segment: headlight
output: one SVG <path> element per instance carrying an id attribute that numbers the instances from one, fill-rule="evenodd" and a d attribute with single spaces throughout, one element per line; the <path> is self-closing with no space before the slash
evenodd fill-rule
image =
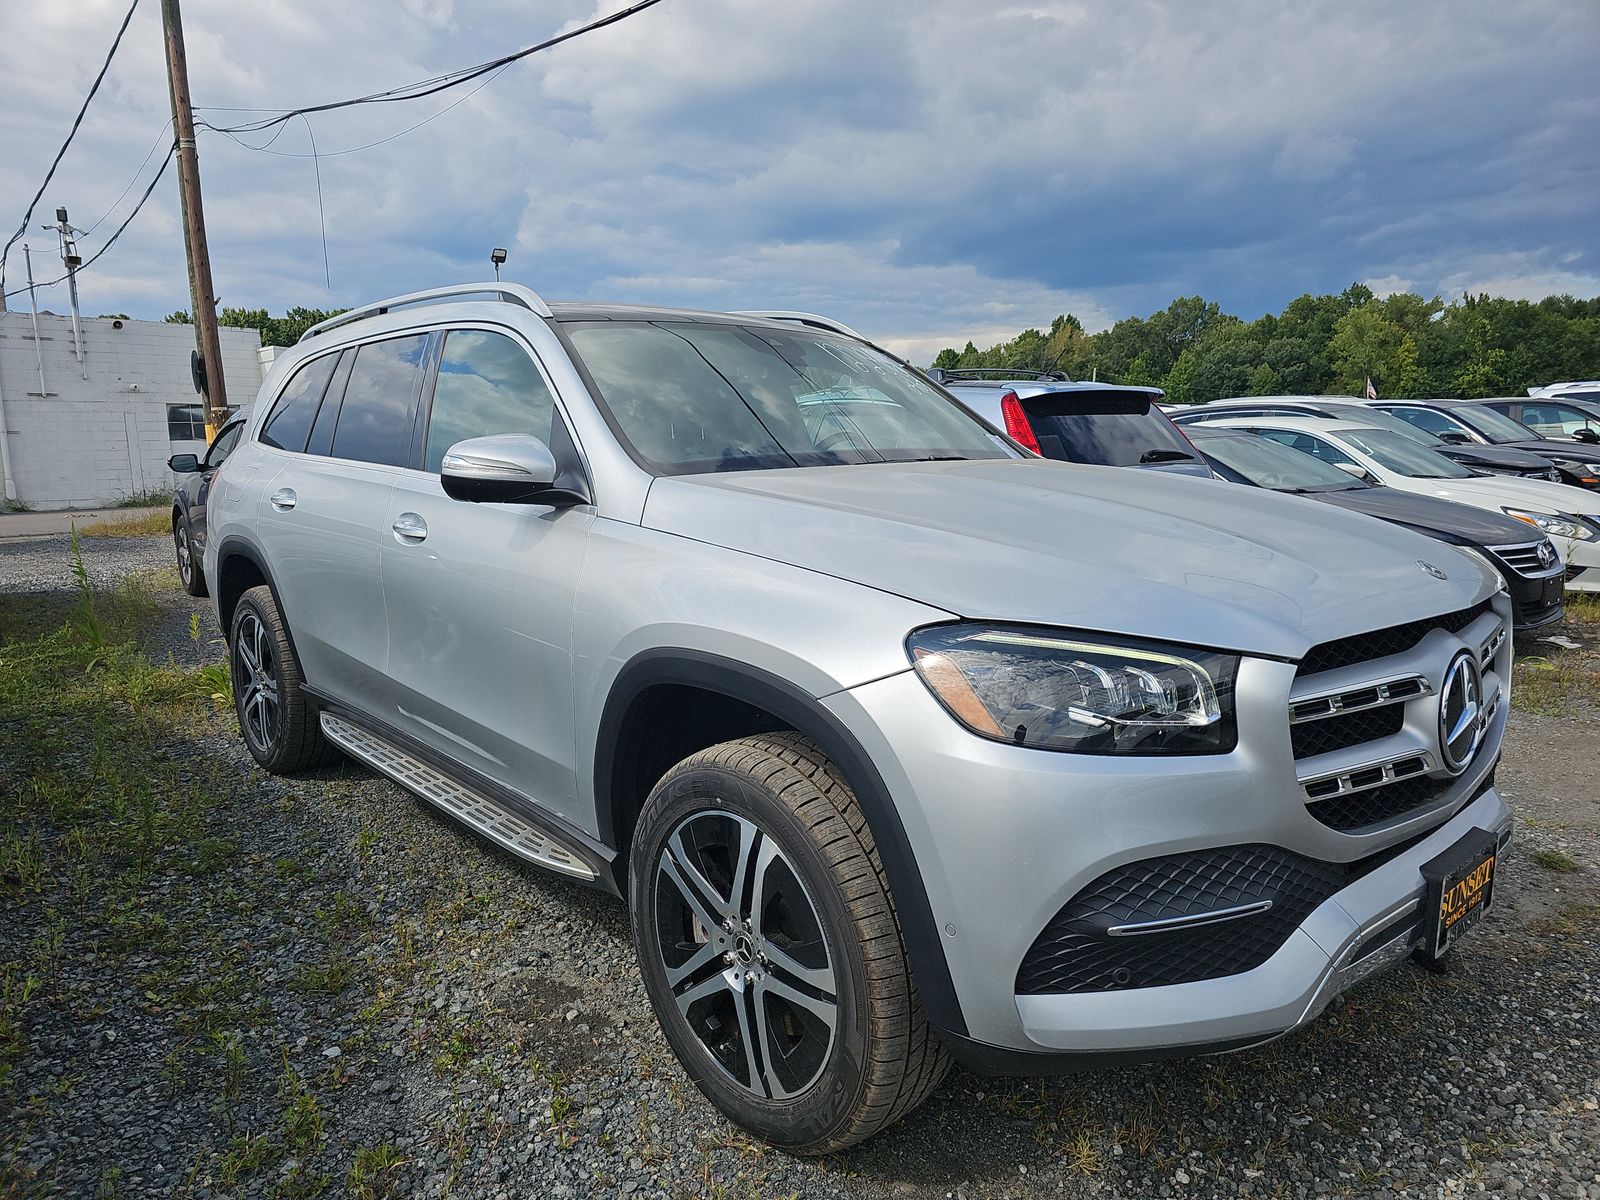
<path id="1" fill-rule="evenodd" d="M 1581 465 L 1587 474 L 1593 476 L 1600 476 L 1600 463 L 1586 462 Z"/>
<path id="2" fill-rule="evenodd" d="M 954 625 L 927 628 L 913 633 L 906 644 L 918 676 L 959 722 L 980 736 L 1021 746 L 1091 754 L 1173 755 L 1226 753 L 1236 743 L 1233 692 L 1238 657 L 1211 652 L 1065 631 L 1045 631 L 1026 627 Z"/>
<path id="3" fill-rule="evenodd" d="M 1583 522 L 1577 518 L 1563 514 L 1548 514 L 1508 508 L 1502 508 L 1505 514 L 1523 522 L 1533 525 L 1551 536 L 1580 540 L 1589 540 L 1595 537 L 1594 532 Z"/>
<path id="4" fill-rule="evenodd" d="M 1456 546 L 1457 549 L 1477 559 L 1487 567 L 1494 575 L 1498 583 L 1498 590 L 1509 593 L 1509 586 L 1499 565 L 1484 551 L 1474 546 Z"/>

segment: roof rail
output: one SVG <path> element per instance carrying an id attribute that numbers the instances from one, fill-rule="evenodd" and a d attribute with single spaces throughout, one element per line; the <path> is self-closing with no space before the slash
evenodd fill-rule
<path id="1" fill-rule="evenodd" d="M 810 326 L 852 337 L 862 341 L 868 341 L 865 337 L 851 328 L 831 318 L 807 312 L 787 310 L 737 310 L 731 315 L 749 316 L 796 323 Z"/>
<path id="2" fill-rule="evenodd" d="M 932 368 L 926 373 L 938 383 L 949 378 L 995 376 L 1014 379 L 1029 378 L 1039 381 L 1073 382 L 1067 374 L 1057 371 L 1044 371 L 1020 368 Z"/>
<path id="3" fill-rule="evenodd" d="M 313 325 L 302 334 L 300 342 L 338 327 L 407 306 L 434 303 L 467 296 L 492 296 L 503 302 L 517 304 L 547 319 L 553 316 L 551 309 L 539 294 L 521 284 L 491 282 L 452 285 L 405 294 L 354 308 Z"/>

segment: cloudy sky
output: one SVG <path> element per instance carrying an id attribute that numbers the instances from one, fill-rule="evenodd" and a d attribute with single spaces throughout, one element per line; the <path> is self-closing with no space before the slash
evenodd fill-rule
<path id="1" fill-rule="evenodd" d="M 1071 310 L 1092 330 L 1198 292 L 1247 318 L 1358 279 L 1381 291 L 1600 294 L 1600 6 L 1592 0 L 1219 0 L 1215 3 L 917 0 L 668 0 L 631 20 L 513 66 L 465 100 L 469 87 L 405 105 L 370 106 L 293 122 L 263 154 L 202 130 L 199 148 L 216 285 L 224 305 L 327 307 L 489 274 L 488 249 L 510 247 L 508 274 L 552 296 L 710 307 L 792 307 L 827 312 L 923 361 L 944 344 L 988 343 Z M 622 0 L 185 0 L 194 101 L 216 125 L 256 116 L 222 107 L 280 109 L 384 89 L 491 58 L 622 6 Z M 126 8 L 126 0 L 34 5 L 0 2 L 0 217 L 8 237 L 53 156 Z M 27 236 L 48 269 L 57 264 L 54 236 L 35 227 L 64 204 L 97 248 L 141 194 L 170 134 L 157 0 L 142 0 L 117 59 Z M 189 303 L 172 169 L 124 236 L 81 280 L 84 310 L 156 317 Z M 318 148 L 329 267 L 325 278 L 313 135 Z M 24 280 L 20 244 L 9 263 L 8 289 Z M 378 146 L 343 154 L 430 118 L 428 124 Z M 64 312 L 64 287 L 40 301 Z"/>

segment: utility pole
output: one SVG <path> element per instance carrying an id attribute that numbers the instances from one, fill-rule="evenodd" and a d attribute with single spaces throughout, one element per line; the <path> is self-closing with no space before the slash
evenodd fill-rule
<path id="1" fill-rule="evenodd" d="M 202 365 L 206 405 L 206 431 L 208 443 L 226 419 L 227 406 L 214 290 L 203 216 L 194 129 L 179 0 L 162 0 L 161 7 L 171 103 L 176 138 L 180 197 L 198 354 Z"/>

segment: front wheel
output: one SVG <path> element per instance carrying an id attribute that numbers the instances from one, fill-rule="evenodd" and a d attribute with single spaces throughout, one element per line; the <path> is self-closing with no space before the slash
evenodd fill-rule
<path id="1" fill-rule="evenodd" d="M 870 831 L 852 792 L 820 749 L 800 735 L 780 733 L 727 742 L 681 761 L 654 789 L 639 820 L 631 856 L 631 910 L 635 944 L 650 1001 L 674 1050 L 697 1087 L 731 1120 L 786 1150 L 809 1154 L 833 1153 L 870 1136 L 921 1104 L 946 1074 L 949 1059 L 923 1016 L 910 975 L 899 925 Z"/>

